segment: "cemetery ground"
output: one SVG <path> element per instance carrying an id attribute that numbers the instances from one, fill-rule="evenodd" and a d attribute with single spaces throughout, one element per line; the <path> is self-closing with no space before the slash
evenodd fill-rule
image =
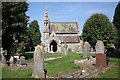
<path id="1" fill-rule="evenodd" d="M 80 54 L 72 53 L 68 53 L 67 52 L 68 56 L 60 58 L 60 59 L 51 60 L 49 61 L 45 61 L 45 68 L 47 71 L 47 78 L 51 78 L 55 77 L 56 78 L 58 77 L 58 73 L 61 72 L 68 72 L 79 69 L 82 67 L 80 66 L 79 66 L 75 64 L 74 65 L 74 60 L 80 60 L 85 59 L 81 57 L 84 55 Z M 120 70 L 120 63 L 117 62 L 120 62 L 120 59 L 118 58 L 109 57 L 108 59 L 109 61 L 109 69 L 106 69 L 108 70 L 101 72 L 98 76 L 97 74 L 96 78 L 118 78 L 120 74 L 120 73 L 117 72 Z M 32 72 L 32 66 L 31 68 L 20 70 L 12 70 L 9 68 L 3 68 L 2 71 L 2 77 L 5 78 L 31 78 Z M 33 54 L 33 52 L 27 52 L 24 54 L 27 58 L 27 62 L 30 63 L 34 62 L 33 61 L 33 56 L 30 54 Z M 61 54 L 52 54 L 48 53 L 50 54 L 45 55 L 45 58 L 55 57 L 62 56 Z M 93 57 L 95 57 L 95 54 L 92 54 Z"/>

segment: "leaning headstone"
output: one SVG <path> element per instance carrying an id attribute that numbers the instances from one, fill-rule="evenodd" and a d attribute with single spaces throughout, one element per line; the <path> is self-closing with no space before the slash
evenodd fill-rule
<path id="1" fill-rule="evenodd" d="M 26 61 L 24 56 L 20 56 L 19 64 L 22 65 L 27 65 Z"/>
<path id="2" fill-rule="evenodd" d="M 90 44 L 87 42 L 85 42 L 83 48 L 83 57 L 86 58 L 90 59 L 91 58 L 90 51 Z"/>
<path id="3" fill-rule="evenodd" d="M 2 67 L 6 67 L 7 65 L 6 59 L 5 58 L 3 54 L 3 49 L 2 47 L 0 52 L 1 54 L 1 63 Z"/>
<path id="4" fill-rule="evenodd" d="M 105 51 L 104 43 L 102 41 L 98 41 L 96 44 L 95 49 L 96 47 L 96 65 L 94 66 L 99 67 L 106 67 L 107 66 L 106 55 L 104 51 Z"/>
<path id="5" fill-rule="evenodd" d="M 44 78 L 44 50 L 42 46 L 40 45 L 39 45 L 35 47 L 34 56 L 34 60 L 33 69 L 32 76 L 36 78 Z"/>

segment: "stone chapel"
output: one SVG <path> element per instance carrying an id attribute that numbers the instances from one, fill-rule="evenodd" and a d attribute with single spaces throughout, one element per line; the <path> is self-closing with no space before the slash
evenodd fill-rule
<path id="1" fill-rule="evenodd" d="M 44 19 L 44 25 L 43 38 L 43 42 L 45 46 L 45 48 L 44 46 L 46 52 L 53 53 L 62 53 L 62 48 L 64 45 L 65 43 L 67 46 L 67 51 L 72 52 L 74 52 L 76 47 L 77 47 L 81 46 L 80 41 L 81 41 L 79 35 L 78 22 L 50 22 L 50 20 L 48 16 L 48 9 L 46 8 Z"/>

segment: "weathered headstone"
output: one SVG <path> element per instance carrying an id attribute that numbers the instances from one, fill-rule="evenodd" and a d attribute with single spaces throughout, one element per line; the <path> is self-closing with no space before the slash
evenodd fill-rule
<path id="1" fill-rule="evenodd" d="M 75 47 L 75 53 L 80 53 L 80 46 L 79 45 Z"/>
<path id="2" fill-rule="evenodd" d="M 7 65 L 6 59 L 5 58 L 3 54 L 3 49 L 2 47 L 0 52 L 1 54 L 1 61 L 2 67 L 6 67 Z"/>
<path id="3" fill-rule="evenodd" d="M 104 44 L 102 41 L 98 41 L 96 44 L 95 49 L 96 47 L 96 54 L 101 53 L 105 54 L 104 53 L 105 49 Z"/>
<path id="4" fill-rule="evenodd" d="M 67 56 L 67 46 L 66 42 L 64 42 L 63 51 L 63 56 Z"/>
<path id="5" fill-rule="evenodd" d="M 24 56 L 20 56 L 19 64 L 22 65 L 27 65 L 26 61 Z"/>
<path id="6" fill-rule="evenodd" d="M 83 47 L 84 43 L 81 39 L 80 42 L 80 53 L 84 52 L 83 51 Z"/>
<path id="7" fill-rule="evenodd" d="M 39 45 L 35 47 L 34 55 L 34 59 L 33 70 L 32 76 L 36 78 L 44 78 L 44 50 L 42 46 L 40 45 Z"/>
<path id="8" fill-rule="evenodd" d="M 83 48 L 84 49 L 83 52 L 83 57 L 86 58 L 90 59 L 91 58 L 90 51 L 90 46 L 88 42 L 85 42 Z"/>
<path id="9" fill-rule="evenodd" d="M 105 46 L 104 48 L 104 43 L 102 41 L 98 41 L 96 44 L 95 49 L 96 47 L 96 65 L 94 66 L 99 67 L 106 67 L 107 66 L 106 55 L 105 53 L 104 55 L 105 48 L 104 50 Z"/>
<path id="10" fill-rule="evenodd" d="M 14 66 L 14 60 L 13 56 L 11 56 L 9 62 L 10 62 L 10 66 Z"/>

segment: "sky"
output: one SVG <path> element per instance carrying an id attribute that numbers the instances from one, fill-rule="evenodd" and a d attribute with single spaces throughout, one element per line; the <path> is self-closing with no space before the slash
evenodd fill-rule
<path id="1" fill-rule="evenodd" d="M 108 17 L 111 22 L 112 22 L 114 14 L 115 9 L 118 3 L 119 2 L 28 2 L 29 6 L 28 11 L 26 12 L 29 17 L 30 17 L 29 22 L 29 23 L 34 20 L 37 20 L 39 25 L 40 31 L 42 34 L 43 32 L 43 25 L 45 13 L 45 9 L 48 8 L 48 17 L 49 17 L 51 22 L 74 22 L 78 21 L 78 25 L 80 34 L 82 33 L 83 26 L 87 19 L 90 18 L 91 15 L 95 13 L 100 13 L 104 14 Z M 42 35 L 42 41 L 43 39 L 43 33 Z"/>

